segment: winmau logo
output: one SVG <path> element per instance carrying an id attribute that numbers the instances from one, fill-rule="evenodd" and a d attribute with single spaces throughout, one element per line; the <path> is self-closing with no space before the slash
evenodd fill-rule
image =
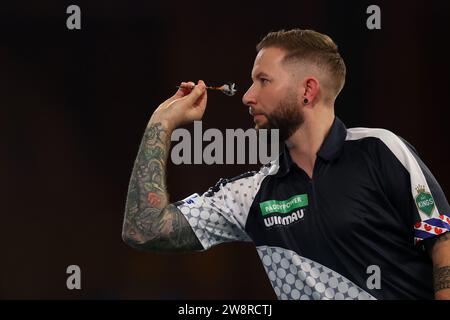
<path id="1" fill-rule="evenodd" d="M 276 225 L 288 225 L 297 221 L 298 221 L 304 217 L 304 209 L 300 209 L 302 210 L 297 210 L 290 215 L 282 217 L 283 216 L 271 216 L 267 218 L 263 219 L 266 227 L 270 227 Z"/>
<path id="2" fill-rule="evenodd" d="M 306 193 L 301 195 L 296 195 L 286 200 L 270 200 L 260 203 L 261 212 L 263 216 L 269 216 L 264 218 L 264 222 L 266 227 L 270 227 L 276 225 L 282 225 L 286 226 L 301 220 L 304 216 L 305 212 L 305 209 L 299 209 L 308 205 L 308 197 Z"/>

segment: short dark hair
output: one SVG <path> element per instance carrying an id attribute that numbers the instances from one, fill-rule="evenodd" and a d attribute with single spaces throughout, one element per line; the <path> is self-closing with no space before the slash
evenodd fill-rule
<path id="1" fill-rule="evenodd" d="M 271 47 L 276 47 L 286 51 L 286 55 L 282 62 L 299 61 L 307 61 L 315 64 L 320 68 L 328 72 L 331 82 L 331 87 L 333 99 L 337 96 L 344 86 L 346 73 L 346 66 L 341 56 L 338 51 L 338 47 L 332 39 L 328 36 L 312 30 L 293 29 L 288 31 L 282 30 L 268 33 L 256 46 L 257 52 L 264 48 Z"/>

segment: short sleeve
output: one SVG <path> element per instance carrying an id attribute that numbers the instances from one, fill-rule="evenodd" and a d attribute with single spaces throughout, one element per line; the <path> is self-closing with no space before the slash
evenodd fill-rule
<path id="1" fill-rule="evenodd" d="M 175 204 L 183 214 L 189 223 L 203 247 L 206 250 L 215 245 L 226 242 L 239 241 L 252 241 L 245 231 L 245 225 L 250 207 L 253 201 L 258 188 L 257 176 L 256 172 L 250 172 L 229 180 L 225 179 L 221 179 L 216 185 L 201 195 L 196 193 L 183 200 L 176 203 Z"/>
<path id="2" fill-rule="evenodd" d="M 415 231 L 415 242 L 420 243 L 424 240 L 438 236 L 446 232 L 450 231 L 450 207 L 445 195 L 441 187 L 436 179 L 429 169 L 417 155 L 418 154 L 413 153 L 425 178 L 426 184 L 415 186 L 413 197 L 416 207 L 419 212 L 420 219 L 416 222 L 414 227 Z"/>
<path id="3" fill-rule="evenodd" d="M 409 211 L 409 217 L 411 217 L 414 230 L 414 244 L 421 244 L 423 240 L 432 238 L 446 232 L 450 231 L 450 207 L 443 191 L 439 184 L 429 169 L 420 158 L 415 148 L 405 140 L 392 133 L 391 135 L 384 139 L 379 148 L 379 154 L 382 171 L 388 192 L 395 198 L 400 210 Z"/>

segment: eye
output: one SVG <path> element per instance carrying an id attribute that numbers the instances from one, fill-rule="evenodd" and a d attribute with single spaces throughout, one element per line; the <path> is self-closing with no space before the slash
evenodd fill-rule
<path id="1" fill-rule="evenodd" d="M 269 79 L 264 78 L 260 78 L 260 81 L 264 84 L 266 84 L 270 82 Z"/>

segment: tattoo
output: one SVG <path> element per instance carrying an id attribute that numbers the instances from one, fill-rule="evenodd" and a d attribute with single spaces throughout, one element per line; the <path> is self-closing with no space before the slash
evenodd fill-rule
<path id="1" fill-rule="evenodd" d="M 442 267 L 435 267 L 434 270 L 434 288 L 435 292 L 440 291 L 438 290 L 446 289 L 450 288 L 450 266 L 446 266 Z"/>
<path id="2" fill-rule="evenodd" d="M 150 123 L 146 130 L 140 146 L 131 177 L 127 197 L 123 230 L 123 238 L 134 247 L 155 250 L 169 250 L 176 251 L 203 248 L 182 213 L 173 205 L 168 205 L 168 197 L 165 172 L 170 144 L 170 138 L 171 132 L 159 123 Z"/>

